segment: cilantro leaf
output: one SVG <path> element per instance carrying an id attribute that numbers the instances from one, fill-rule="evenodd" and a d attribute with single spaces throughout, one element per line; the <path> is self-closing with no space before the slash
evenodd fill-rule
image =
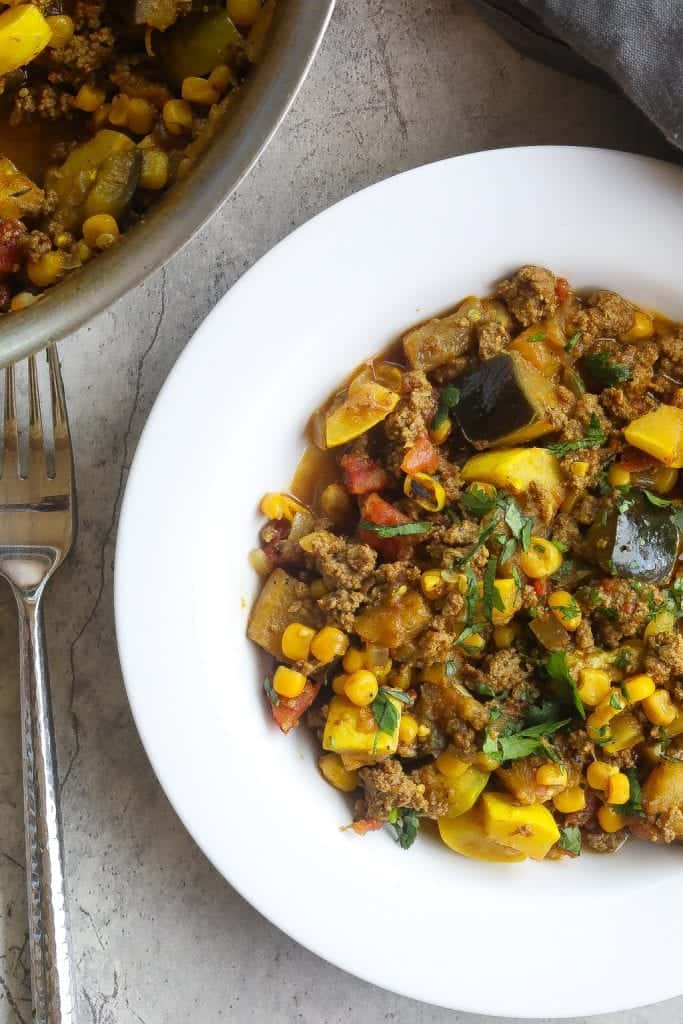
<path id="1" fill-rule="evenodd" d="M 421 535 L 429 532 L 432 528 L 432 524 L 428 522 L 424 521 L 411 522 L 397 525 L 380 525 L 363 520 L 359 523 L 359 529 L 369 531 L 376 533 L 383 538 L 389 538 L 400 536 Z"/>
<path id="2" fill-rule="evenodd" d="M 565 345 L 565 352 L 571 354 L 580 340 L 582 333 L 581 331 L 576 331 L 567 341 Z"/>
<path id="3" fill-rule="evenodd" d="M 563 651 L 554 651 L 549 655 L 544 667 L 551 680 L 568 689 L 570 694 L 571 700 L 581 717 L 585 719 L 586 715 L 585 709 L 577 688 L 576 684 L 569 671 L 566 653 Z"/>
<path id="4" fill-rule="evenodd" d="M 485 617 L 489 622 L 493 622 L 493 613 L 494 609 L 502 612 L 506 609 L 501 595 L 495 584 L 498 561 L 497 557 L 492 557 L 488 561 L 484 575 L 483 584 L 483 609 Z"/>
<path id="5" fill-rule="evenodd" d="M 643 488 L 643 493 L 649 502 L 654 506 L 663 508 L 671 506 L 672 502 L 668 499 L 663 498 L 655 494 L 647 489 Z"/>
<path id="6" fill-rule="evenodd" d="M 643 797 L 641 785 L 635 768 L 625 768 L 624 772 L 628 777 L 630 786 L 629 799 L 626 804 L 620 805 L 616 808 L 622 815 L 629 816 L 644 816 Z"/>
<path id="7" fill-rule="evenodd" d="M 560 837 L 558 841 L 558 847 L 563 850 L 575 856 L 581 855 L 581 834 L 580 829 L 576 826 L 565 826 L 560 829 Z"/>
<path id="8" fill-rule="evenodd" d="M 489 513 L 496 507 L 497 497 L 488 493 L 481 487 L 475 483 L 465 492 L 460 497 L 460 502 L 465 511 L 476 518 L 482 518 Z"/>
<path id="9" fill-rule="evenodd" d="M 467 566 L 465 571 L 467 582 L 467 587 L 465 596 L 466 612 L 466 621 L 468 625 L 473 621 L 479 596 L 477 579 L 471 567 Z"/>
<path id="10" fill-rule="evenodd" d="M 411 808 L 402 807 L 393 809 L 389 817 L 389 822 L 395 831 L 395 838 L 401 848 L 406 849 L 410 848 L 416 839 L 420 825 L 419 818 L 415 810 Z"/>
<path id="11" fill-rule="evenodd" d="M 523 758 L 538 752 L 548 753 L 547 737 L 554 734 L 569 723 L 572 719 L 564 719 L 557 722 L 543 722 L 508 735 L 492 736 L 487 732 L 482 751 L 501 762 Z"/>
<path id="12" fill-rule="evenodd" d="M 514 498 L 508 497 L 504 503 L 504 518 L 506 524 L 524 552 L 529 550 L 533 522 L 531 518 L 523 514 Z"/>
<path id="13" fill-rule="evenodd" d="M 269 700 L 273 706 L 278 706 L 280 703 L 280 698 L 275 690 L 269 677 L 265 677 L 263 684 L 264 690 Z"/>
<path id="14" fill-rule="evenodd" d="M 589 353 L 583 357 L 584 368 L 596 385 L 604 387 L 609 387 L 629 381 L 632 376 L 632 368 L 626 364 L 617 362 L 611 359 L 606 351 L 595 353 Z"/>
<path id="15" fill-rule="evenodd" d="M 380 731 L 393 735 L 399 723 L 400 713 L 390 698 L 393 697 L 403 703 L 410 703 L 410 697 L 402 691 L 387 687 L 381 687 L 372 702 L 370 708 L 377 726 L 373 748 L 375 754 Z"/>
<path id="16" fill-rule="evenodd" d="M 602 428 L 599 420 L 596 414 L 592 413 L 590 417 L 585 437 L 574 440 L 563 442 L 557 442 L 551 443 L 546 446 L 548 450 L 557 456 L 561 457 L 571 452 L 581 450 L 588 448 L 596 448 L 601 446 L 607 441 L 608 436 Z"/>
<path id="17" fill-rule="evenodd" d="M 546 335 L 545 330 L 540 330 L 529 336 L 526 339 L 526 340 L 533 343 L 535 342 L 539 342 L 545 339 Z"/>
<path id="18" fill-rule="evenodd" d="M 470 561 L 475 554 L 481 549 L 497 527 L 497 523 L 494 519 L 482 529 L 477 540 L 466 553 L 455 560 L 457 565 L 463 565 Z"/>
<path id="19" fill-rule="evenodd" d="M 568 602 L 564 605 L 559 606 L 554 604 L 553 611 L 559 612 L 562 619 L 568 622 L 578 617 L 580 613 L 578 605 L 574 598 L 570 596 Z"/>
<path id="20" fill-rule="evenodd" d="M 457 405 L 460 399 L 460 390 L 453 385 L 447 385 L 441 390 L 437 409 L 430 426 L 430 430 L 438 430 L 443 424 L 449 416 L 450 411 Z"/>

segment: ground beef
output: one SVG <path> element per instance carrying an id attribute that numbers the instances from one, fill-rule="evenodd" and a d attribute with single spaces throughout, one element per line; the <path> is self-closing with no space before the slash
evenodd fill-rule
<path id="1" fill-rule="evenodd" d="M 588 526 L 595 522 L 599 515 L 602 505 L 601 499 L 585 493 L 577 503 L 573 511 L 576 521 L 583 526 Z"/>
<path id="2" fill-rule="evenodd" d="M 571 514 L 563 513 L 559 513 L 555 518 L 553 525 L 551 536 L 552 540 L 564 545 L 569 550 L 574 550 L 578 549 L 581 543 L 581 532 L 577 523 Z"/>
<path id="3" fill-rule="evenodd" d="M 437 819 L 446 815 L 448 811 L 449 801 L 449 782 L 432 764 L 411 772 L 411 777 L 417 785 L 424 788 L 424 797 L 426 804 L 424 815 L 429 818 Z"/>
<path id="4" fill-rule="evenodd" d="M 324 613 L 326 623 L 333 625 L 346 632 L 352 632 L 355 624 L 355 616 L 359 609 L 369 601 L 368 595 L 358 590 L 350 590 L 341 588 L 325 595 L 317 601 L 318 608 Z"/>
<path id="5" fill-rule="evenodd" d="M 416 660 L 423 665 L 431 665 L 447 662 L 455 652 L 455 634 L 446 628 L 443 617 L 437 616 L 432 621 L 431 625 L 415 640 Z"/>
<path id="6" fill-rule="evenodd" d="M 623 829 L 612 834 L 601 831 L 592 831 L 588 830 L 583 833 L 584 840 L 588 848 L 597 853 L 612 853 L 619 849 L 628 838 L 628 829 Z"/>
<path id="7" fill-rule="evenodd" d="M 506 328 L 496 321 L 483 321 L 475 324 L 475 334 L 477 338 L 479 355 L 482 360 L 488 360 L 506 350 L 510 342 L 510 337 Z"/>
<path id="8" fill-rule="evenodd" d="M 660 336 L 659 343 L 660 360 L 657 368 L 659 381 L 662 377 L 669 378 L 669 382 L 676 387 L 683 386 L 683 327 L 676 325 L 671 331 Z"/>
<path id="9" fill-rule="evenodd" d="M 406 775 L 400 763 L 395 760 L 387 760 L 374 767 L 361 768 L 359 774 L 364 791 L 364 805 L 361 816 L 386 821 L 394 808 L 410 808 L 420 813 L 426 812 L 428 806 L 423 785 Z"/>
<path id="10" fill-rule="evenodd" d="M 612 337 L 628 332 L 633 325 L 634 317 L 634 308 L 627 300 L 615 293 L 607 290 L 599 290 L 590 295 L 584 308 L 579 309 L 569 321 L 567 327 L 567 333 L 572 334 L 578 331 L 581 336 L 574 354 L 579 355 L 585 351 L 586 347 L 599 337 Z"/>
<path id="11" fill-rule="evenodd" d="M 529 670 L 523 666 L 520 654 L 513 648 L 499 651 L 486 657 L 483 662 L 483 671 L 487 684 L 495 694 L 512 691 L 518 685 L 526 682 L 530 674 Z"/>
<path id="12" fill-rule="evenodd" d="M 556 279 L 552 272 L 543 268 L 532 266 L 523 266 L 512 278 L 500 282 L 496 290 L 496 296 L 504 301 L 518 322 L 525 327 L 554 314 L 557 308 Z"/>
<path id="13" fill-rule="evenodd" d="M 429 426 L 436 410 L 436 394 L 425 373 L 419 369 L 404 374 L 403 383 L 403 399 L 395 411 L 387 416 L 384 422 L 384 431 L 390 441 L 398 442 L 404 449 L 410 447 L 420 438 L 428 434 Z"/>
<path id="14" fill-rule="evenodd" d="M 583 618 L 580 623 L 574 634 L 576 645 L 579 650 L 591 650 L 595 645 L 593 634 L 589 619 Z"/>
<path id="15" fill-rule="evenodd" d="M 430 730 L 428 745 L 430 752 L 437 753 L 444 749 L 450 740 L 459 753 L 473 755 L 480 747 L 476 740 L 476 732 L 472 724 L 465 721 L 462 715 L 462 699 L 453 687 L 429 683 L 422 683 L 414 713 L 419 722 L 427 726 Z M 486 725 L 487 715 L 485 709 L 480 705 L 482 712 L 478 728 L 482 728 Z"/>
<path id="16" fill-rule="evenodd" d="M 378 554 L 367 545 L 354 542 L 326 531 L 322 530 L 306 536 L 304 549 L 311 557 L 318 571 L 325 579 L 337 587 L 352 590 L 360 590 L 367 583 L 375 567 Z"/>
<path id="17" fill-rule="evenodd" d="M 651 606 L 662 604 L 662 596 L 658 588 L 644 583 L 637 592 L 628 580 L 617 578 L 610 578 L 601 581 L 597 587 L 581 588 L 576 595 L 584 613 L 591 616 L 593 626 L 602 642 L 611 648 L 618 646 L 622 639 L 640 635 L 644 629 L 649 617 Z"/>
<path id="18" fill-rule="evenodd" d="M 648 638 L 645 659 L 645 672 L 652 676 L 657 685 L 671 689 L 676 700 L 683 700 L 683 680 L 679 677 L 683 676 L 683 637 L 676 631 L 675 633 L 660 633 Z"/>

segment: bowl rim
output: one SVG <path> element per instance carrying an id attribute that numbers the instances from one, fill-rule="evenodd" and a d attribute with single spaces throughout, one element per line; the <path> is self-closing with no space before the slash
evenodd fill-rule
<path id="1" fill-rule="evenodd" d="M 69 336 L 151 275 L 187 245 L 246 177 L 279 128 L 307 76 L 330 21 L 337 0 L 279 0 L 268 47 L 260 63 L 253 70 L 214 141 L 200 157 L 191 174 L 174 185 L 141 221 L 125 234 L 119 244 L 72 274 L 27 310 L 0 317 L 0 367 L 38 351 L 48 344 Z"/>

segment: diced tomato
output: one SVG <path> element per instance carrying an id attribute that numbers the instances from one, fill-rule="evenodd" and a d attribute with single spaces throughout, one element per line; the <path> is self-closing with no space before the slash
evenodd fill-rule
<path id="1" fill-rule="evenodd" d="M 389 486 L 391 482 L 391 478 L 381 465 L 365 455 L 345 454 L 340 461 L 344 472 L 344 482 L 347 489 L 351 494 L 361 495 L 380 490 Z"/>
<path id="2" fill-rule="evenodd" d="M 394 506 L 380 497 L 377 493 L 372 493 L 364 500 L 362 507 L 362 518 L 376 525 L 386 526 L 399 525 L 407 523 L 411 520 L 404 514 Z"/>
<path id="3" fill-rule="evenodd" d="M 439 455 L 436 448 L 427 437 L 420 437 L 406 453 L 401 464 L 401 470 L 408 475 L 414 475 L 418 473 L 433 473 L 439 468 Z"/>
<path id="4" fill-rule="evenodd" d="M 273 718 L 283 732 L 287 733 L 297 725 L 304 712 L 311 706 L 321 687 L 321 683 L 314 684 L 308 680 L 301 694 L 295 698 L 280 698 L 279 704 L 271 705 Z"/>
<path id="5" fill-rule="evenodd" d="M 558 303 L 564 302 L 567 298 L 569 294 L 569 282 L 564 278 L 560 277 L 556 279 L 555 292 Z"/>
<path id="6" fill-rule="evenodd" d="M 385 823 L 379 819 L 367 818 L 355 822 L 345 828 L 351 828 L 358 835 L 363 836 L 370 832 L 379 830 L 383 827 Z"/>
<path id="7" fill-rule="evenodd" d="M 659 465 L 658 461 L 653 457 L 645 452 L 633 447 L 627 446 L 624 450 L 621 457 L 618 461 L 619 467 L 629 472 L 641 472 L 652 468 Z"/>
<path id="8" fill-rule="evenodd" d="M 539 579 L 535 579 L 532 583 L 533 588 L 536 594 L 539 598 L 543 598 L 546 593 L 546 584 L 545 580 Z"/>

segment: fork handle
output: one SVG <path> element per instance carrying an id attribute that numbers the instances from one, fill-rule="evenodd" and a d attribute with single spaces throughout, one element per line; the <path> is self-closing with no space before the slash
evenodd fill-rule
<path id="1" fill-rule="evenodd" d="M 41 601 L 43 587 L 28 595 L 15 588 L 19 616 L 21 729 L 22 735 L 27 889 L 28 893 L 29 943 L 34 1024 L 77 1024 L 71 946 L 66 898 L 59 790 L 46 644 Z"/>

